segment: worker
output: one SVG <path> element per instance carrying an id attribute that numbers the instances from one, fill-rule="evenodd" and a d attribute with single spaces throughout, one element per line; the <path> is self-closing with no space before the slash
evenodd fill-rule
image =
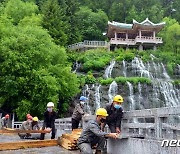
<path id="1" fill-rule="evenodd" d="M 22 130 L 32 130 L 32 123 L 33 117 L 29 115 L 27 118 L 27 120 L 23 122 L 20 128 Z M 30 137 L 32 135 L 29 133 L 18 133 L 19 137 L 22 139 Z"/>
<path id="2" fill-rule="evenodd" d="M 28 120 L 28 117 L 31 116 L 29 113 L 26 115 L 26 119 Z"/>
<path id="3" fill-rule="evenodd" d="M 77 144 L 80 150 L 81 154 L 93 154 L 92 148 L 91 147 L 95 145 L 97 145 L 96 152 L 96 154 L 108 153 L 105 145 L 106 138 L 108 137 L 116 139 L 118 136 L 118 134 L 116 133 L 107 133 L 102 131 L 100 125 L 106 121 L 106 117 L 108 116 L 106 109 L 102 108 L 99 108 L 96 112 L 96 119 L 94 120 L 90 120 L 87 124 L 85 128 L 83 130 L 78 140 Z"/>
<path id="4" fill-rule="evenodd" d="M 33 117 L 31 125 L 33 131 L 34 130 L 40 130 L 40 128 L 38 122 L 39 121 L 38 117 Z"/>
<path id="5" fill-rule="evenodd" d="M 38 124 L 38 117 L 34 117 L 30 116 L 28 118 L 27 116 L 27 121 L 25 121 L 22 123 L 21 130 L 40 130 L 40 128 Z M 25 133 L 21 133 L 17 134 L 19 135 L 21 139 L 40 139 L 40 134 L 36 133 L 35 134 Z"/>
<path id="6" fill-rule="evenodd" d="M 87 98 L 83 96 L 81 96 L 79 100 L 80 102 L 76 105 L 72 115 L 72 130 L 75 129 L 77 129 L 81 120 L 83 115 L 85 114 L 84 109 L 83 109 L 86 102 Z"/>
<path id="7" fill-rule="evenodd" d="M 121 131 L 121 122 L 123 115 L 123 109 L 121 105 L 122 105 L 123 101 L 123 97 L 121 95 L 117 95 L 113 98 L 113 102 L 109 104 L 106 105 L 106 109 L 109 116 L 107 118 L 106 122 L 109 127 L 109 128 L 112 134 L 113 133 L 118 133 L 118 135 Z M 103 127 L 104 129 L 105 124 Z"/>
<path id="8" fill-rule="evenodd" d="M 53 102 L 49 102 L 47 105 L 47 110 L 44 114 L 44 118 L 43 129 L 42 127 L 43 131 L 45 128 L 51 128 L 52 133 L 51 135 L 51 139 L 54 139 L 55 137 L 55 119 L 57 118 L 57 114 L 54 110 L 54 104 Z M 41 140 L 44 140 L 45 135 L 43 132 L 41 135 Z"/>
<path id="9" fill-rule="evenodd" d="M 8 128 L 9 118 L 9 114 L 6 114 L 4 118 L 3 116 L 1 123 L 2 123 L 1 126 L 2 124 L 2 128 Z"/>

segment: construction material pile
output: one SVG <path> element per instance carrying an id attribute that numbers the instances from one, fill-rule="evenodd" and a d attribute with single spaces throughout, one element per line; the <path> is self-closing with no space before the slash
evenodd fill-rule
<path id="1" fill-rule="evenodd" d="M 78 149 L 77 142 L 77 141 L 80 136 L 82 129 L 74 129 L 71 134 L 62 134 L 62 136 L 58 138 L 59 145 L 60 145 L 66 149 L 69 150 L 76 150 Z"/>

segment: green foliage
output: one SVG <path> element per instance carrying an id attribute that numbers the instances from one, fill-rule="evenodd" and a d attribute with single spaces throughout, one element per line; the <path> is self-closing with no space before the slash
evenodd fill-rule
<path id="1" fill-rule="evenodd" d="M 116 61 L 124 61 L 122 60 L 128 61 L 132 61 L 134 59 L 135 55 L 134 51 L 132 50 L 126 50 L 120 49 L 116 51 L 117 56 L 116 57 Z"/>
<path id="2" fill-rule="evenodd" d="M 35 7 L 33 3 L 23 2 L 19 0 L 9 0 L 4 7 L 4 13 L 1 14 L 0 19 L 0 36 L 1 40 L 0 45 L 0 71 L 1 69 L 0 80 L 1 85 L 0 88 L 0 103 L 2 107 L 9 108 L 10 111 L 15 110 L 20 120 L 24 119 L 23 116 L 29 112 L 33 115 L 36 115 L 41 118 L 46 107 L 47 101 L 53 101 L 57 105 L 59 98 L 64 101 L 69 99 L 79 92 L 79 85 L 77 77 L 75 74 L 71 73 L 71 69 L 68 64 L 65 50 L 55 44 L 50 36 L 47 31 L 42 28 L 41 23 L 41 16 L 37 15 L 35 9 L 34 12 L 27 10 Z M 26 16 L 18 15 L 17 13 L 17 17 L 11 16 L 11 19 L 9 19 L 9 14 L 11 14 L 10 5 L 11 7 L 14 3 L 14 7 L 12 7 L 12 13 L 15 7 L 18 13 L 20 13 L 26 8 L 26 12 L 30 12 L 30 14 Z M 9 13 L 7 16 L 7 8 Z M 27 23 L 24 21 L 28 21 Z"/>
<path id="3" fill-rule="evenodd" d="M 166 27 L 160 32 L 160 36 L 162 36 L 164 41 L 164 43 L 163 50 L 165 51 L 169 51 L 173 52 L 177 54 L 180 53 L 180 25 L 175 19 L 167 18 L 168 17 L 164 18 L 164 20 L 166 23 Z"/>
<path id="4" fill-rule="evenodd" d="M 64 33 L 67 31 L 68 25 L 67 23 L 63 21 L 64 16 L 63 12 L 64 13 L 62 9 L 59 5 L 58 0 L 48 0 L 42 5 L 41 10 L 41 11 L 43 15 L 43 27 L 47 29 L 49 33 L 54 40 L 55 43 L 62 46 L 66 45 L 67 41 L 67 34 Z"/>
<path id="5" fill-rule="evenodd" d="M 107 85 L 111 84 L 114 80 L 118 83 L 121 84 L 126 84 L 126 82 L 129 82 L 136 85 L 137 84 L 140 82 L 140 83 L 147 84 L 151 84 L 151 80 L 147 78 L 143 77 L 117 77 L 114 79 L 110 78 L 106 79 L 103 79 L 99 81 L 102 85 Z"/>
<path id="6" fill-rule="evenodd" d="M 6 3 L 6 8 L 5 6 L 1 13 L 3 12 L 7 17 L 7 18 L 11 19 L 13 24 L 17 25 L 19 22 L 19 21 L 23 19 L 24 17 L 34 15 L 32 14 L 37 13 L 38 9 L 38 7 L 34 4 L 31 2 L 23 2 L 20 0 L 15 0 L 13 1 L 11 0 Z M 19 9 L 20 8 L 22 9 Z"/>
<path id="7" fill-rule="evenodd" d="M 172 83 L 175 85 L 180 85 L 180 80 L 174 80 Z"/>
<path id="8" fill-rule="evenodd" d="M 88 84 L 92 84 L 96 83 L 96 79 L 91 72 L 88 72 L 85 78 L 85 83 Z"/>
<path id="9" fill-rule="evenodd" d="M 79 60 L 83 63 L 83 71 L 87 72 L 91 70 L 97 70 L 97 71 L 102 69 L 111 61 L 111 57 L 112 53 L 111 52 L 107 52 L 107 50 L 97 49 L 96 50 L 92 50 L 86 51 L 86 53 L 81 56 Z"/>
<path id="10" fill-rule="evenodd" d="M 113 81 L 113 79 L 111 78 L 107 78 L 109 79 L 105 79 L 99 80 L 100 84 L 104 85 L 108 85 L 112 83 Z"/>
<path id="11" fill-rule="evenodd" d="M 107 25 L 108 19 L 107 15 L 101 10 L 99 10 L 96 12 L 94 12 L 90 9 L 86 7 L 81 7 L 79 11 L 77 12 L 77 16 L 79 23 L 79 30 L 80 30 L 83 37 L 81 38 L 84 40 L 104 40 L 105 38 L 102 34 L 104 31 Z"/>

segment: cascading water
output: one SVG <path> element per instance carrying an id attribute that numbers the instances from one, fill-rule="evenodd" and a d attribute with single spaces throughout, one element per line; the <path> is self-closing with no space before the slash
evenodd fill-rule
<path id="1" fill-rule="evenodd" d="M 87 104 L 87 109 L 89 113 L 93 113 L 97 108 L 102 107 L 107 103 L 112 103 L 113 99 L 115 95 L 119 94 L 123 96 L 125 101 L 123 105 L 124 110 L 133 109 L 131 110 L 137 109 L 152 108 L 157 107 L 174 106 L 179 105 L 180 101 L 180 89 L 171 82 L 173 81 L 170 77 L 167 72 L 164 64 L 158 61 L 158 60 L 154 55 L 150 55 L 151 59 L 146 63 L 141 60 L 141 58 L 135 57 L 131 62 L 123 61 L 120 66 L 120 68 L 114 67 L 116 62 L 113 60 L 107 68 L 106 68 L 104 76 L 106 78 L 110 78 L 113 70 L 113 76 L 121 74 L 125 77 L 147 77 L 152 81 L 152 85 L 138 83 L 138 85 L 134 85 L 129 82 L 122 88 L 118 88 L 117 82 L 113 81 L 108 87 L 103 85 L 98 85 L 100 84 L 89 86 L 85 84 L 84 92 L 86 97 L 90 98 Z M 180 73 L 180 65 L 176 66 L 177 78 Z M 129 100 L 129 104 L 125 102 Z M 120 71 L 119 73 L 116 71 Z M 91 92 L 91 97 L 90 95 Z"/>
<path id="2" fill-rule="evenodd" d="M 95 99 L 96 107 L 96 111 L 99 107 L 100 109 L 101 104 L 100 97 L 100 89 L 101 85 L 96 85 L 95 88 Z"/>
<path id="3" fill-rule="evenodd" d="M 85 106 L 86 108 L 86 112 L 90 114 L 92 114 L 90 105 L 89 104 L 90 89 L 88 85 L 88 84 L 85 85 L 85 89 L 83 91 L 83 95 L 88 98 L 87 102 Z"/>
<path id="4" fill-rule="evenodd" d="M 127 72 L 126 74 L 127 70 L 126 63 L 124 59 L 123 62 L 123 74 L 125 78 L 127 75 L 126 76 Z"/>
<path id="5" fill-rule="evenodd" d="M 105 74 L 104 75 L 106 79 L 109 78 L 111 78 L 111 74 L 114 66 L 116 62 L 114 61 L 116 60 L 112 60 L 110 63 L 110 64 L 105 70 Z"/>
<path id="6" fill-rule="evenodd" d="M 127 83 L 129 90 L 129 94 L 130 106 L 130 110 L 135 110 L 135 102 L 134 93 L 133 95 L 134 91 L 132 84 L 129 82 L 127 82 Z"/>
<path id="7" fill-rule="evenodd" d="M 76 61 L 73 67 L 74 69 L 73 73 L 76 73 L 79 68 L 80 68 L 81 64 Z"/>
<path id="8" fill-rule="evenodd" d="M 133 85 L 129 82 L 127 82 L 127 84 L 129 88 L 129 96 L 130 106 L 130 110 L 135 110 L 135 104 L 136 106 L 135 102 L 134 93 Z M 135 123 L 139 123 L 138 122 L 137 118 L 133 118 L 133 122 Z"/>
<path id="9" fill-rule="evenodd" d="M 117 81 L 114 81 L 110 84 L 108 92 L 109 99 L 109 103 L 112 103 L 113 99 L 113 97 L 117 94 L 118 90 L 118 86 L 116 82 Z"/>
<path id="10" fill-rule="evenodd" d="M 152 80 L 153 88 L 153 95 L 152 100 L 153 102 L 157 102 L 162 101 L 162 95 L 163 97 L 164 106 L 174 106 L 179 104 L 180 100 L 180 98 L 177 97 L 179 92 L 180 91 L 173 86 L 173 85 L 169 75 L 168 74 L 163 63 L 159 64 L 160 63 L 155 63 L 154 60 L 155 56 L 151 55 L 152 61 L 150 65 L 150 63 L 144 64 L 142 60 L 139 58 L 135 57 L 133 61 L 132 62 L 132 66 L 134 74 L 134 76 L 148 77 L 148 78 Z"/>

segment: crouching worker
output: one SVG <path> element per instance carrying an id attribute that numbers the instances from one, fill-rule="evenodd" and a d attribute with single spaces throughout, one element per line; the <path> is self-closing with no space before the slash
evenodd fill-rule
<path id="1" fill-rule="evenodd" d="M 22 130 L 31 130 L 32 128 L 32 123 L 31 125 L 33 117 L 29 115 L 28 117 L 27 115 L 27 120 L 23 122 L 20 128 Z M 24 139 L 29 137 L 32 135 L 29 133 L 20 133 L 18 134 L 21 139 Z"/>
<path id="2" fill-rule="evenodd" d="M 106 109 L 102 108 L 99 108 L 96 112 L 96 119 L 94 120 L 90 120 L 87 125 L 83 130 L 78 140 L 78 146 L 81 152 L 81 154 L 93 154 L 92 148 L 91 147 L 95 145 L 97 145 L 96 152 L 96 154 L 106 154 L 107 152 L 106 146 L 105 143 L 106 139 L 104 138 L 108 137 L 116 139 L 118 136 L 118 134 L 116 133 L 107 133 L 102 131 L 100 125 L 106 121 L 106 117 L 108 116 Z"/>
<path id="3" fill-rule="evenodd" d="M 1 124 L 3 129 L 8 128 L 9 116 L 9 114 L 6 114 L 5 117 L 2 118 L 2 124 Z"/>

